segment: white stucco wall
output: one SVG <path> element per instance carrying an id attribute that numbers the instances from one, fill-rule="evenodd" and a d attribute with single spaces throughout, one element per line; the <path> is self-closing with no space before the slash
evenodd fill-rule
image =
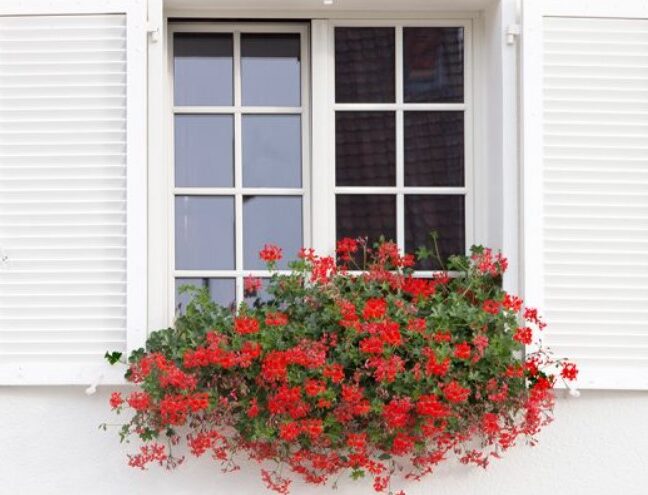
<path id="1" fill-rule="evenodd" d="M 236 473 L 224 475 L 220 473 L 216 464 L 206 459 L 192 459 L 176 471 L 167 472 L 157 467 L 144 472 L 126 466 L 125 449 L 120 445 L 116 433 L 99 431 L 97 425 L 115 418 L 107 404 L 109 388 L 100 388 L 96 395 L 86 396 L 82 388 L 21 388 L 0 388 L 0 494 L 23 495 L 191 495 L 202 494 L 261 495 L 265 492 L 255 465 Z M 404 486 L 408 495 L 549 495 L 648 495 L 648 392 L 603 392 L 585 391 L 579 399 L 567 398 L 558 400 L 555 422 L 544 431 L 537 447 L 518 446 L 502 460 L 494 462 L 486 471 L 474 467 L 446 466 L 425 481 Z M 341 495 L 368 495 L 374 492 L 369 485 L 344 479 L 336 492 L 297 484 L 291 492 L 295 495 L 337 493 Z"/>

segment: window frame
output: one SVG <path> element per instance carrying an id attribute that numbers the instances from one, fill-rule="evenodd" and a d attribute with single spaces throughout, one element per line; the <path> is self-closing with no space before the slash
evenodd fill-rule
<path id="1" fill-rule="evenodd" d="M 243 277 L 250 275 L 256 277 L 269 277 L 270 271 L 244 268 L 243 235 L 243 195 L 302 197 L 302 225 L 303 245 L 312 242 L 311 231 L 311 138 L 310 39 L 308 22 L 257 22 L 215 21 L 211 22 L 169 22 L 167 30 L 168 82 L 169 118 L 167 180 L 167 199 L 168 203 L 167 240 L 168 249 L 167 269 L 169 284 L 167 292 L 167 312 L 169 323 L 176 317 L 176 278 L 218 278 L 235 280 L 235 300 L 238 305 L 244 298 Z M 235 267 L 229 270 L 178 270 L 175 266 L 175 198 L 180 195 L 224 197 L 234 197 L 235 253 Z M 241 102 L 242 93 L 241 78 L 241 33 L 294 33 L 300 35 L 301 77 L 301 103 L 300 107 L 274 106 L 244 106 Z M 302 184 L 301 188 L 244 187 L 242 173 L 242 115 L 301 115 Z M 176 106 L 174 102 L 174 33 L 233 33 L 233 104 L 229 106 L 206 106 L 202 105 Z M 179 115 L 232 115 L 234 119 L 234 187 L 175 187 L 174 116 Z"/>
<path id="2" fill-rule="evenodd" d="M 410 19 L 404 16 L 381 14 L 375 17 L 348 15 L 306 20 L 296 16 L 307 29 L 309 72 L 308 85 L 303 87 L 310 95 L 310 107 L 305 109 L 310 116 L 309 139 L 303 148 L 309 150 L 309 170 L 310 202 L 304 204 L 304 218 L 308 207 L 310 222 L 310 246 L 322 253 L 334 253 L 336 239 L 335 188 L 334 30 L 336 26 L 359 27 L 459 27 L 464 27 L 464 103 L 414 103 L 406 104 L 439 111 L 462 108 L 464 113 L 465 199 L 465 237 L 466 247 L 486 239 L 487 186 L 477 189 L 474 184 L 486 180 L 486 171 L 474 168 L 474 155 L 482 152 L 482 130 L 475 127 L 484 106 L 475 95 L 484 93 L 479 84 L 481 67 L 478 55 L 484 51 L 473 41 L 481 36 L 481 26 L 472 12 L 463 16 L 426 13 L 425 19 Z M 150 283 L 164 282 L 160 290 L 156 289 L 149 306 L 149 322 L 156 322 L 155 329 L 162 323 L 171 325 L 175 318 L 174 250 L 173 185 L 174 164 L 173 141 L 173 58 L 172 45 L 174 26 L 188 24 L 198 31 L 221 24 L 226 32 L 234 24 L 242 26 L 258 27 L 265 32 L 270 26 L 295 25 L 288 17 L 277 18 L 265 15 L 263 21 L 253 22 L 240 21 L 240 17 L 229 19 L 210 12 L 191 14 L 192 21 L 176 21 L 167 15 L 165 21 L 165 44 L 161 58 L 166 66 L 166 78 L 158 92 L 166 104 L 151 111 L 162 116 L 163 135 L 166 141 L 164 148 L 164 170 L 159 175 L 151 174 L 149 185 L 154 192 L 150 199 L 156 203 L 151 209 L 150 224 L 160 224 L 158 239 L 165 242 L 163 248 L 149 250 L 149 263 L 155 266 L 165 266 L 164 274 L 149 275 Z M 403 133 L 400 131 L 400 166 L 403 170 L 404 149 Z M 404 224 L 401 220 L 398 228 L 402 231 L 399 238 L 404 246 Z M 442 194 L 449 188 L 422 188 L 426 190 L 435 189 L 437 194 Z M 397 57 L 402 81 L 402 52 Z M 420 276 L 432 276 L 435 271 L 419 271 Z M 260 271 L 250 270 L 243 273 L 257 276 Z M 218 21 L 204 21 L 209 16 L 218 17 Z M 408 188 L 409 193 L 416 193 L 418 188 Z"/>
<path id="3" fill-rule="evenodd" d="M 334 252 L 336 239 L 336 194 L 377 194 L 384 193 L 396 195 L 396 225 L 397 243 L 401 249 L 405 249 L 405 194 L 439 195 L 444 194 L 465 194 L 465 241 L 466 249 L 475 242 L 474 142 L 475 138 L 473 101 L 474 81 L 473 57 L 475 52 L 473 44 L 473 22 L 471 18 L 455 19 L 430 18 L 418 20 L 399 19 L 395 20 L 379 19 L 334 19 L 323 21 L 313 21 L 312 37 L 313 55 L 313 129 L 320 129 L 312 134 L 323 137 L 317 141 L 313 140 L 313 184 L 320 184 L 313 188 L 313 216 L 314 248 L 325 253 Z M 403 103 L 403 29 L 407 27 L 462 27 L 464 31 L 464 103 Z M 335 186 L 335 111 L 348 111 L 387 110 L 396 112 L 396 187 Z M 395 81 L 396 103 L 335 103 L 335 27 L 394 27 L 396 40 Z M 464 187 L 405 187 L 404 182 L 404 111 L 422 110 L 433 111 L 462 110 L 464 115 Z M 416 271 L 420 277 L 432 277 L 436 271 Z M 320 80 L 325 80 L 326 84 L 315 84 Z"/>

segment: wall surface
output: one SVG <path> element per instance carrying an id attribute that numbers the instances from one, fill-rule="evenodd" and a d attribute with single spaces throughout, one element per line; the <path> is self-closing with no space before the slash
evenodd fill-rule
<path id="1" fill-rule="evenodd" d="M 102 388 L 93 396 L 86 396 L 81 388 L 0 388 L 0 494 L 23 495 L 201 495 L 205 494 L 260 495 L 267 493 L 260 482 L 256 466 L 249 465 L 235 474 L 222 475 L 215 464 L 206 459 L 191 460 L 173 473 L 157 468 L 142 472 L 126 466 L 126 452 L 135 446 L 120 447 L 116 432 L 98 431 L 98 424 L 116 419 L 107 404 L 110 389 Z M 408 495 L 564 495 L 648 495 L 648 392 L 601 392 L 585 391 L 581 397 L 559 399 L 556 410 L 557 420 L 541 434 L 539 445 L 533 448 L 519 446 L 485 470 L 462 466 L 445 466 L 434 476 L 422 482 L 403 485 Z M 337 491 L 296 485 L 292 495 L 323 495 L 329 493 L 344 495 L 369 495 L 373 492 L 369 484 L 343 479 Z"/>

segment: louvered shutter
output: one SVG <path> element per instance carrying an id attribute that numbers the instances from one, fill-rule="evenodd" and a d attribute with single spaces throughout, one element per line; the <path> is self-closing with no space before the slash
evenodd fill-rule
<path id="1" fill-rule="evenodd" d="M 123 370 L 110 368 L 102 357 L 107 350 L 125 351 L 142 345 L 146 321 L 146 225 L 145 221 L 146 139 L 146 30 L 144 2 L 137 0 L 119 2 L 88 0 L 81 2 L 48 2 L 40 9 L 35 1 L 0 6 L 0 246 L 4 261 L 0 261 L 0 384 L 92 383 L 116 381 Z"/>
<path id="2" fill-rule="evenodd" d="M 523 43 L 525 291 L 529 304 L 541 306 L 549 324 L 543 339 L 559 356 L 568 356 L 577 361 L 581 369 L 578 386 L 582 388 L 648 388 L 648 24 L 646 7 L 632 1 L 625 10 L 615 2 L 536 2 L 526 1 L 524 5 Z"/>

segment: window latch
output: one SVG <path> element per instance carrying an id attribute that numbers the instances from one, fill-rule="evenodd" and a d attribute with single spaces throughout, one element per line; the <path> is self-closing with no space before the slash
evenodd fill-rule
<path id="1" fill-rule="evenodd" d="M 509 24 L 506 30 L 506 41 L 507 45 L 514 45 L 517 39 L 521 33 L 521 26 L 518 24 Z"/>
<path id="2" fill-rule="evenodd" d="M 159 26 L 153 24 L 149 22 L 148 24 L 147 22 L 147 34 L 149 34 L 152 43 L 157 43 L 159 39 Z"/>

